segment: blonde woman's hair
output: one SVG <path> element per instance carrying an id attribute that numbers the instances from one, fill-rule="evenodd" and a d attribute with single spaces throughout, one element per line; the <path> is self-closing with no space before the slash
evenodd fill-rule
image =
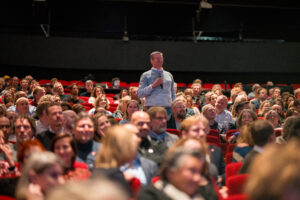
<path id="1" fill-rule="evenodd" d="M 103 138 L 101 148 L 100 148 L 95 160 L 96 166 L 96 167 L 107 168 L 114 168 L 119 167 L 128 162 L 134 159 L 134 155 L 135 156 L 137 152 L 138 144 L 136 140 L 134 138 L 134 133 L 133 133 L 122 126 L 121 125 L 117 125 L 108 129 L 105 137 Z"/>
<path id="2" fill-rule="evenodd" d="M 197 115 L 191 116 L 183 120 L 180 126 L 179 131 L 182 136 L 183 132 L 183 131 L 188 132 L 191 126 L 199 122 L 200 121 L 202 122 L 206 129 L 208 129 L 207 133 L 209 130 L 209 123 L 207 119 L 202 115 L 204 114 L 199 114 L 201 115 Z"/>

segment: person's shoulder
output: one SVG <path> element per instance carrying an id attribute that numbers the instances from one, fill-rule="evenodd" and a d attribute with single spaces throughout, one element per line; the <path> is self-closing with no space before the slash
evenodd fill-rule
<path id="1" fill-rule="evenodd" d="M 172 200 L 166 194 L 159 190 L 157 188 L 150 184 L 142 188 L 139 192 L 136 199 L 139 200 Z"/>
<path id="2" fill-rule="evenodd" d="M 146 163 L 147 163 L 147 165 L 157 166 L 157 165 L 154 161 L 143 156 L 140 156 L 140 161 Z"/>

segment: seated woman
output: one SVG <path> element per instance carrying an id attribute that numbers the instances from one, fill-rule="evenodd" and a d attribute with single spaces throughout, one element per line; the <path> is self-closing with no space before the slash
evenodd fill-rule
<path id="1" fill-rule="evenodd" d="M 120 124 L 124 124 L 130 122 L 132 114 L 137 111 L 139 110 L 139 103 L 135 100 L 132 100 L 128 101 L 126 108 L 126 111 L 123 118 L 120 122 Z"/>
<path id="2" fill-rule="evenodd" d="M 240 133 L 237 139 L 237 143 L 233 151 L 233 158 L 232 162 L 243 162 L 246 156 L 252 149 L 254 144 L 253 141 L 251 134 L 250 129 L 248 124 L 245 125 L 240 128 Z"/>
<path id="3" fill-rule="evenodd" d="M 115 100 L 117 101 L 115 102 L 121 101 L 119 100 L 125 97 L 125 96 L 129 96 L 129 92 L 128 89 L 122 89 L 119 94 L 117 94 L 112 98 Z"/>
<path id="4" fill-rule="evenodd" d="M 123 118 L 125 114 L 128 101 L 131 100 L 130 96 L 127 96 L 123 97 L 123 98 L 119 100 L 119 105 L 118 105 L 116 110 L 113 114 L 113 117 L 122 119 Z"/>
<path id="5" fill-rule="evenodd" d="M 102 138 L 105 137 L 106 132 L 109 127 L 111 127 L 111 124 L 108 118 L 105 114 L 98 114 L 98 113 L 93 117 L 95 128 L 94 140 L 97 142 L 101 142 Z"/>
<path id="6" fill-rule="evenodd" d="M 273 125 L 274 129 L 280 129 L 281 127 L 281 119 L 277 111 L 273 110 L 271 110 L 267 112 L 265 116 L 265 120 L 269 121 L 272 125 Z"/>
<path id="7" fill-rule="evenodd" d="M 103 139 L 101 147 L 98 152 L 95 161 L 96 167 L 92 173 L 92 177 L 106 176 L 110 179 L 119 183 L 124 189 L 128 191 L 128 194 L 131 194 L 131 190 L 128 183 L 127 183 L 123 174 L 120 170 L 120 167 L 126 163 L 131 162 L 135 159 L 137 154 L 138 148 L 138 144 L 137 140 L 139 140 L 138 136 L 132 132 L 125 128 L 116 125 L 116 126 L 109 128 L 106 135 Z"/>
<path id="8" fill-rule="evenodd" d="M 178 200 L 199 199 L 203 199 L 203 196 L 199 192 L 199 184 L 201 181 L 201 174 L 205 161 L 205 157 L 200 152 L 179 148 L 172 152 L 168 152 L 161 166 L 159 176 L 160 180 L 156 181 L 153 185 L 149 185 L 145 187 L 140 190 L 137 196 L 137 200 Z"/>
<path id="9" fill-rule="evenodd" d="M 88 101 L 88 103 L 93 104 L 94 104 L 95 101 L 98 96 L 99 98 L 99 96 L 104 94 L 105 95 L 104 89 L 100 86 L 96 86 L 95 88 L 94 86 L 93 92 L 92 90 L 91 96 Z"/>
<path id="10" fill-rule="evenodd" d="M 40 199 L 44 199 L 44 196 L 52 189 L 56 186 L 61 185 L 59 184 L 64 184 L 63 173 L 63 163 L 58 156 L 50 152 L 44 152 L 40 153 L 36 153 L 31 156 L 28 160 L 23 170 L 17 186 L 16 193 L 16 200 Z"/>
<path id="11" fill-rule="evenodd" d="M 179 148 L 183 148 L 191 150 L 200 152 L 204 157 L 205 158 L 205 162 L 203 166 L 203 170 L 201 172 L 201 180 L 199 184 L 199 189 L 198 189 L 201 195 L 206 199 L 211 199 L 209 200 L 218 199 L 218 197 L 216 191 L 214 190 L 214 186 L 211 178 L 213 178 L 216 182 L 218 178 L 218 173 L 217 169 L 215 165 L 211 163 L 210 158 L 209 145 L 202 139 L 197 138 L 193 137 L 186 137 L 178 140 L 169 150 L 171 152 Z"/>
<path id="12" fill-rule="evenodd" d="M 186 97 L 185 95 L 186 103 L 186 107 L 193 110 L 195 115 L 200 115 L 200 111 L 199 108 L 194 106 L 194 104 L 192 96 L 188 95 Z"/>
<path id="13" fill-rule="evenodd" d="M 86 164 L 84 163 L 79 162 L 75 161 L 77 154 L 77 146 L 74 138 L 70 135 L 62 132 L 57 135 L 53 138 L 51 147 L 51 151 L 60 157 L 64 163 L 65 168 L 64 175 L 64 179 L 67 180 L 73 181 L 74 180 L 80 180 L 87 179 L 91 174 Z"/>
<path id="14" fill-rule="evenodd" d="M 106 110 L 109 108 L 109 102 L 107 98 L 106 98 L 104 94 L 101 94 L 101 95 L 97 97 L 94 103 L 94 108 L 92 108 L 89 112 L 90 115 L 93 115 L 94 114 L 96 109 L 99 107 L 101 107 L 105 109 L 106 111 L 106 115 L 111 115 L 113 114 L 109 111 Z"/>
<path id="15" fill-rule="evenodd" d="M 260 117 L 263 117 L 271 108 L 271 103 L 267 100 L 266 100 L 262 102 L 260 106 L 258 111 L 258 115 L 256 116 Z"/>

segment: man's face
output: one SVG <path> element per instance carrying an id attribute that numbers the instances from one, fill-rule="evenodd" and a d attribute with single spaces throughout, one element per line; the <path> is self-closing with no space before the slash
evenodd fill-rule
<path id="1" fill-rule="evenodd" d="M 35 93 L 34 97 L 37 101 L 38 102 L 41 97 L 45 95 L 45 93 L 46 93 L 44 89 L 40 89 L 42 90 L 38 90 L 36 94 Z"/>
<path id="2" fill-rule="evenodd" d="M 81 143 L 86 143 L 92 140 L 94 136 L 94 125 L 91 119 L 89 118 L 82 118 L 84 119 L 80 119 L 75 126 L 74 130 L 73 131 L 75 138 L 75 139 Z"/>
<path id="3" fill-rule="evenodd" d="M 206 139 L 207 129 L 201 121 L 198 122 L 190 127 L 187 133 L 185 133 L 183 134 L 187 136 L 199 138 Z"/>
<path id="4" fill-rule="evenodd" d="M 74 95 L 78 95 L 79 90 L 77 85 L 73 85 L 73 86 L 71 90 L 71 94 Z"/>
<path id="5" fill-rule="evenodd" d="M 172 109 L 173 115 L 180 119 L 185 119 L 186 115 L 186 107 L 184 103 L 183 102 L 180 102 L 176 103 Z"/>
<path id="6" fill-rule="evenodd" d="M 58 130 L 62 128 L 63 124 L 63 117 L 62 110 L 61 106 L 54 105 L 54 106 L 49 107 L 48 110 L 48 118 L 49 124 L 53 130 Z"/>
<path id="7" fill-rule="evenodd" d="M 91 82 L 87 82 L 85 86 L 85 87 L 88 93 L 89 91 L 91 93 L 93 89 L 93 83 Z"/>
<path id="8" fill-rule="evenodd" d="M 28 87 L 28 81 L 25 79 L 23 79 L 20 84 L 21 84 L 21 87 L 27 89 Z"/>
<path id="9" fill-rule="evenodd" d="M 0 117 L 0 131 L 1 129 L 3 133 L 6 141 L 7 141 L 8 138 L 11 133 L 11 129 L 12 131 L 9 119 L 6 117 Z"/>
<path id="10" fill-rule="evenodd" d="M 19 114 L 27 114 L 29 111 L 29 101 L 27 100 L 22 100 L 21 102 L 20 100 L 16 106 L 16 110 L 17 110 Z"/>
<path id="11" fill-rule="evenodd" d="M 54 90 L 60 95 L 62 95 L 64 93 L 64 89 L 62 85 L 63 84 L 55 84 Z"/>
<path id="12" fill-rule="evenodd" d="M 198 96 L 200 94 L 201 90 L 201 89 L 200 85 L 195 85 L 192 87 L 193 93 L 193 94 Z"/>
<path id="13" fill-rule="evenodd" d="M 154 68 L 161 68 L 163 65 L 163 58 L 162 54 L 158 53 L 156 54 L 154 54 L 150 60 L 151 63 Z"/>
<path id="14" fill-rule="evenodd" d="M 142 138 L 144 138 L 149 134 L 150 126 L 150 118 L 148 114 L 143 114 L 139 115 L 140 116 L 134 118 L 133 120 L 132 118 L 132 122 L 139 130 L 138 136 Z"/>
<path id="15" fill-rule="evenodd" d="M 33 133 L 34 134 L 31 126 L 28 120 L 24 118 L 20 118 L 16 120 L 15 125 L 15 132 L 17 140 L 17 141 L 19 144 L 23 143 L 28 140 L 29 140 L 33 137 Z"/>
<path id="16" fill-rule="evenodd" d="M 13 86 L 17 86 L 19 81 L 18 77 L 13 77 L 12 80 L 12 84 Z"/>
<path id="17" fill-rule="evenodd" d="M 137 92 L 138 88 L 133 88 L 131 91 L 131 98 L 134 99 L 139 99 L 138 95 L 137 97 Z"/>
<path id="18" fill-rule="evenodd" d="M 280 89 L 276 88 L 275 90 L 274 88 L 273 97 L 274 99 L 280 97 Z"/>
<path id="19" fill-rule="evenodd" d="M 224 111 L 227 106 L 227 101 L 223 98 L 217 98 L 216 105 L 215 105 L 217 110 L 221 111 L 220 112 Z"/>
<path id="20" fill-rule="evenodd" d="M 264 100 L 267 98 L 267 91 L 265 89 L 261 89 L 263 90 L 260 90 L 259 95 L 259 99 Z"/>
<path id="21" fill-rule="evenodd" d="M 151 124 L 151 130 L 157 134 L 160 134 L 166 131 L 167 125 L 167 116 L 163 113 L 156 113 L 156 117 L 152 119 Z"/>
<path id="22" fill-rule="evenodd" d="M 212 106 L 210 107 L 202 114 L 209 120 L 215 119 L 216 115 L 216 111 L 214 107 Z"/>

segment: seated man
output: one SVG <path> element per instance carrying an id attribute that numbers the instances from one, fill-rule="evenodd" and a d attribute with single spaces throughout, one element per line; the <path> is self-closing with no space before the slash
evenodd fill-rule
<path id="1" fill-rule="evenodd" d="M 257 89 L 257 94 L 258 94 L 257 98 L 256 98 L 252 100 L 251 99 L 251 103 L 255 106 L 255 109 L 259 109 L 261 103 L 266 100 L 268 96 L 267 95 L 267 91 L 266 89 L 261 87 L 262 88 Z"/>
<path id="2" fill-rule="evenodd" d="M 170 118 L 167 122 L 167 128 L 173 129 L 177 129 L 178 130 L 182 121 L 187 117 L 189 116 L 186 112 L 186 105 L 184 101 L 180 99 L 177 99 L 172 102 L 171 107 L 172 113 Z"/>
<path id="3" fill-rule="evenodd" d="M 85 83 L 85 87 L 86 91 L 79 94 L 81 95 L 79 96 L 90 97 L 93 90 L 93 81 L 91 80 L 87 80 Z"/>
<path id="4" fill-rule="evenodd" d="M 275 139 L 274 129 L 270 122 L 269 122 L 265 120 L 258 120 L 253 122 L 250 126 L 250 130 L 254 145 L 253 149 L 249 152 L 245 158 L 245 160 L 241 168 L 240 173 L 248 173 L 248 169 L 250 165 L 253 161 L 255 157 L 261 153 L 263 153 L 264 149 L 265 146 L 270 143 L 274 143 Z"/>
<path id="5" fill-rule="evenodd" d="M 215 106 L 217 115 L 216 116 L 215 120 L 219 125 L 219 129 L 221 134 L 225 134 L 228 127 L 229 123 L 233 123 L 232 114 L 227 110 L 228 101 L 227 97 L 223 95 L 221 95 L 217 97 L 216 105 Z"/>
<path id="6" fill-rule="evenodd" d="M 63 100 L 69 103 L 76 104 L 80 103 L 84 103 L 86 102 L 78 97 L 79 90 L 77 85 L 76 84 L 72 84 L 70 87 L 70 93 L 72 94 L 64 99 Z"/>
<path id="7" fill-rule="evenodd" d="M 209 123 L 210 129 L 214 129 L 219 131 L 218 123 L 215 120 L 216 115 L 216 111 L 215 107 L 210 104 L 206 104 L 208 105 L 203 106 L 202 111 L 203 114 L 207 119 Z"/>

